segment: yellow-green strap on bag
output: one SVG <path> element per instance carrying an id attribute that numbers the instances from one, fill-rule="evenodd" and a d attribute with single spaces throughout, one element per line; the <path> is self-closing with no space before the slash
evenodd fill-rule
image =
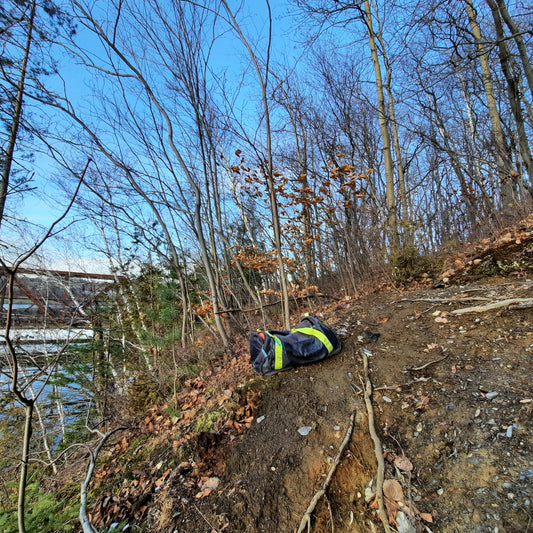
<path id="1" fill-rule="evenodd" d="M 322 342 L 327 349 L 329 354 L 333 351 L 333 347 L 330 341 L 325 334 L 318 330 L 310 327 L 306 327 L 302 328 L 298 328 L 290 330 L 293 332 L 298 332 L 309 335 L 313 336 Z"/>
<path id="2" fill-rule="evenodd" d="M 283 347 L 280 339 L 266 331 L 264 332 L 269 335 L 275 342 L 275 359 L 274 370 L 281 370 L 283 367 Z M 306 329 L 308 328 L 303 328 Z"/>

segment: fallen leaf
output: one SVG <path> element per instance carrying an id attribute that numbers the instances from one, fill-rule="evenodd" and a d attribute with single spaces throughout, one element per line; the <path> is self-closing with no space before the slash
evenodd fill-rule
<path id="1" fill-rule="evenodd" d="M 403 504 L 404 498 L 403 490 L 400 483 L 394 479 L 386 479 L 383 484 L 383 492 L 384 496 L 390 500 Z"/>
<path id="2" fill-rule="evenodd" d="M 207 488 L 197 493 L 195 496 L 196 499 L 200 499 L 208 496 L 213 490 L 214 489 Z"/>
<path id="3" fill-rule="evenodd" d="M 394 465 L 399 469 L 403 471 L 409 472 L 413 470 L 413 466 L 411 462 L 407 457 L 403 456 L 397 456 L 394 460 Z"/>
<path id="4" fill-rule="evenodd" d="M 420 513 L 420 517 L 425 521 L 429 523 L 433 523 L 433 517 L 431 513 Z"/>

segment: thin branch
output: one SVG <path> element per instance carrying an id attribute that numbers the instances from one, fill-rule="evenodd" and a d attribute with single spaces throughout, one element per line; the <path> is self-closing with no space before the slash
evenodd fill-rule
<path id="1" fill-rule="evenodd" d="M 100 431 L 92 430 L 102 438 L 94 450 L 90 449 L 88 446 L 80 444 L 88 450 L 90 456 L 90 460 L 84 481 L 81 483 L 80 492 L 80 497 L 81 499 L 79 513 L 79 519 L 84 533 L 97 533 L 90 521 L 87 514 L 87 493 L 89 484 L 92 478 L 97 458 L 102 448 L 109 438 L 116 432 L 127 429 L 126 427 L 118 427 L 104 434 L 103 435 Z"/>
<path id="2" fill-rule="evenodd" d="M 423 365 L 417 367 L 413 367 L 407 368 L 404 370 L 409 371 L 419 371 L 431 365 L 442 361 L 449 357 L 449 353 L 439 359 L 433 360 Z"/>

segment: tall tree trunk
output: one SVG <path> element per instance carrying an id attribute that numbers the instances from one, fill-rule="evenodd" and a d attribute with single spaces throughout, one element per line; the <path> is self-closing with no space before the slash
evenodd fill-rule
<path id="1" fill-rule="evenodd" d="M 387 92 L 390 123 L 390 127 L 392 135 L 394 151 L 396 160 L 396 167 L 398 175 L 398 193 L 399 199 L 401 220 L 404 230 L 404 245 L 410 246 L 414 245 L 414 235 L 410 224 L 409 205 L 409 199 L 407 196 L 407 192 L 405 170 L 403 162 L 398 124 L 396 117 L 395 102 L 392 87 L 392 70 L 383 37 L 383 33 L 378 16 L 378 21 L 380 28 L 377 36 L 380 43 L 383 57 L 386 74 L 386 81 L 384 85 Z"/>
<path id="2" fill-rule="evenodd" d="M 514 22 L 508 11 L 504 0 L 496 0 L 497 5 L 502 18 L 511 32 L 512 36 L 516 43 L 525 74 L 532 97 L 533 97 L 533 68 L 528 55 L 527 49 L 522 36 L 522 33 Z M 493 0 L 487 0 L 490 6 Z"/>
<path id="3" fill-rule="evenodd" d="M 224 348 L 229 348 L 229 341 L 225 327 L 221 317 L 220 303 L 218 296 L 216 277 L 214 272 L 208 245 L 205 236 L 202 215 L 202 193 L 192 170 L 186 163 L 181 152 L 175 143 L 174 124 L 167 109 L 156 95 L 152 86 L 132 60 L 127 57 L 119 48 L 114 38 L 108 35 L 95 19 L 78 1 L 74 0 L 74 5 L 80 10 L 95 33 L 102 41 L 120 60 L 131 71 L 131 77 L 135 78 L 143 88 L 149 100 L 159 112 L 166 127 L 166 139 L 171 152 L 176 159 L 192 191 L 192 200 L 194 207 L 189 214 L 198 243 L 212 298 L 213 311 L 216 328 Z M 132 183 L 135 183 L 131 171 L 112 154 L 106 148 L 86 124 L 71 112 L 70 114 L 89 134 L 97 144 L 99 149 L 116 165 L 128 173 L 128 177 Z M 143 198 L 147 198 L 146 193 L 140 187 L 137 193 L 144 192 Z"/>
<path id="4" fill-rule="evenodd" d="M 26 398 L 24 402 L 25 422 L 22 448 L 20 474 L 19 480 L 18 503 L 17 507 L 18 525 L 19 533 L 26 533 L 25 522 L 25 501 L 27 481 L 29 457 L 29 452 L 32 430 L 32 422 L 34 406 L 34 400 L 32 399 Z"/>
<path id="5" fill-rule="evenodd" d="M 399 239 L 397 223 L 397 205 L 395 193 L 394 178 L 394 167 L 392 155 L 390 136 L 388 126 L 388 116 L 385 96 L 384 91 L 384 85 L 376 42 L 376 36 L 373 28 L 372 13 L 369 0 L 364 0 L 364 13 L 375 76 L 376 80 L 377 104 L 378 115 L 382 141 L 382 145 L 386 182 L 387 227 L 390 241 L 390 246 L 393 251 L 399 247 Z"/>
<path id="6" fill-rule="evenodd" d="M 31 5 L 31 9 L 28 23 L 27 36 L 23 59 L 21 64 L 20 73 L 15 100 L 8 141 L 3 163 L 2 176 L 0 182 L 0 227 L 4 217 L 5 205 L 9 187 L 10 177 L 16 143 L 21 120 L 28 61 L 33 38 L 34 23 L 36 8 L 36 1 L 34 0 Z"/>
<path id="7" fill-rule="evenodd" d="M 273 172 L 272 140 L 271 136 L 270 113 L 267 90 L 269 67 L 269 61 L 267 58 L 264 77 L 259 64 L 258 59 L 250 44 L 244 35 L 231 10 L 226 0 L 221 0 L 232 23 L 234 28 L 249 54 L 257 74 L 261 90 L 262 101 L 265 117 L 266 145 L 266 161 L 263 162 L 263 170 L 265 174 L 270 203 L 271 219 L 273 227 L 274 237 L 274 244 L 278 259 L 278 272 L 281 289 L 281 293 L 284 327 L 290 330 L 290 314 L 288 288 L 282 250 L 281 229 Z M 271 39 L 272 21 L 270 15 L 270 4 L 268 0 L 266 1 L 269 12 L 269 21 L 270 37 Z M 270 41 L 267 53 L 268 57 L 270 53 Z"/>
<path id="8" fill-rule="evenodd" d="M 509 218 L 513 217 L 515 213 L 515 201 L 513 197 L 513 190 L 511 176 L 512 165 L 505 139 L 495 98 L 491 72 L 487 52 L 477 20 L 477 15 L 472 0 L 464 0 L 481 67 L 482 71 L 482 80 L 491 124 L 493 140 L 495 147 L 497 174 L 501 185 L 501 204 L 504 217 Z"/>
<path id="9" fill-rule="evenodd" d="M 498 51 L 501 67 L 507 82 L 507 92 L 512 113 L 515 120 L 519 150 L 524 168 L 525 173 L 529 176 L 530 185 L 533 186 L 533 162 L 524 123 L 521 106 L 519 85 L 517 76 L 513 75 L 512 60 L 511 54 L 507 45 L 505 37 L 499 9 L 495 2 L 491 0 L 487 0 L 493 16 L 496 30 Z M 531 192 L 533 195 L 533 188 Z"/>

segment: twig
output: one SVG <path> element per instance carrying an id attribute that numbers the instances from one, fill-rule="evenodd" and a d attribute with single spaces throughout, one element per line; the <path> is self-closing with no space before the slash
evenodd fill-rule
<path id="1" fill-rule="evenodd" d="M 478 312 L 482 312 L 508 306 L 513 308 L 520 307 L 533 307 L 533 299 L 529 298 L 513 298 L 511 299 L 501 300 L 482 306 L 477 306 L 459 309 L 449 312 L 452 314 L 459 315 L 467 313 Z"/>
<path id="2" fill-rule="evenodd" d="M 455 298 L 450 298 L 402 298 L 394 303 L 405 302 L 414 302 L 437 303 L 454 303 L 468 301 L 490 301 L 490 298 L 486 297 L 471 297 Z"/>
<path id="3" fill-rule="evenodd" d="M 343 452 L 349 441 L 353 432 L 355 421 L 356 411 L 354 410 L 351 416 L 350 423 L 344 438 L 341 444 L 336 457 L 320 489 L 313 497 L 308 507 L 301 520 L 297 533 L 302 533 L 307 526 L 310 530 L 311 515 L 320 499 L 325 493 L 331 481 L 342 456 Z"/>
<path id="4" fill-rule="evenodd" d="M 442 361 L 446 359 L 450 355 L 449 353 L 439 359 L 433 360 L 423 365 L 416 367 L 407 368 L 404 370 L 409 371 L 419 371 L 431 365 Z"/>
<path id="5" fill-rule="evenodd" d="M 373 388 L 373 391 L 392 390 L 397 390 L 398 388 L 407 387 L 417 382 L 415 381 L 411 381 L 405 383 L 393 385 L 385 386 L 386 385 Z"/>
<path id="6" fill-rule="evenodd" d="M 196 510 L 199 514 L 202 517 L 212 530 L 213 531 L 217 532 L 215 533 L 220 533 L 220 530 L 213 526 L 205 516 L 200 510 L 196 504 L 194 504 L 194 506 Z"/>
<path id="7" fill-rule="evenodd" d="M 326 498 L 326 500 L 330 516 L 331 526 L 331 533 L 335 533 L 334 522 L 332 510 L 331 505 L 329 500 L 326 495 L 325 500 Z"/>
<path id="8" fill-rule="evenodd" d="M 378 505 L 378 513 L 384 528 L 385 533 L 391 533 L 391 530 L 384 504 L 383 490 L 384 474 L 385 467 L 381 442 L 376 432 L 375 425 L 372 401 L 372 385 L 369 377 L 368 368 L 368 359 L 364 351 L 361 351 L 361 356 L 363 360 L 365 387 L 364 398 L 368 416 L 369 431 L 374 444 L 374 449 L 377 462 L 376 491 L 376 498 Z"/>
<path id="9" fill-rule="evenodd" d="M 108 439 L 114 434 L 119 431 L 127 429 L 126 427 L 118 427 L 104 434 L 96 429 L 91 432 L 98 434 L 101 438 L 94 450 L 90 448 L 86 445 L 81 443 L 77 446 L 82 446 L 88 451 L 90 459 L 85 478 L 81 484 L 80 491 L 80 506 L 78 516 L 84 533 L 96 533 L 96 530 L 91 523 L 87 513 L 87 505 L 88 487 L 93 475 L 98 455 Z"/>

